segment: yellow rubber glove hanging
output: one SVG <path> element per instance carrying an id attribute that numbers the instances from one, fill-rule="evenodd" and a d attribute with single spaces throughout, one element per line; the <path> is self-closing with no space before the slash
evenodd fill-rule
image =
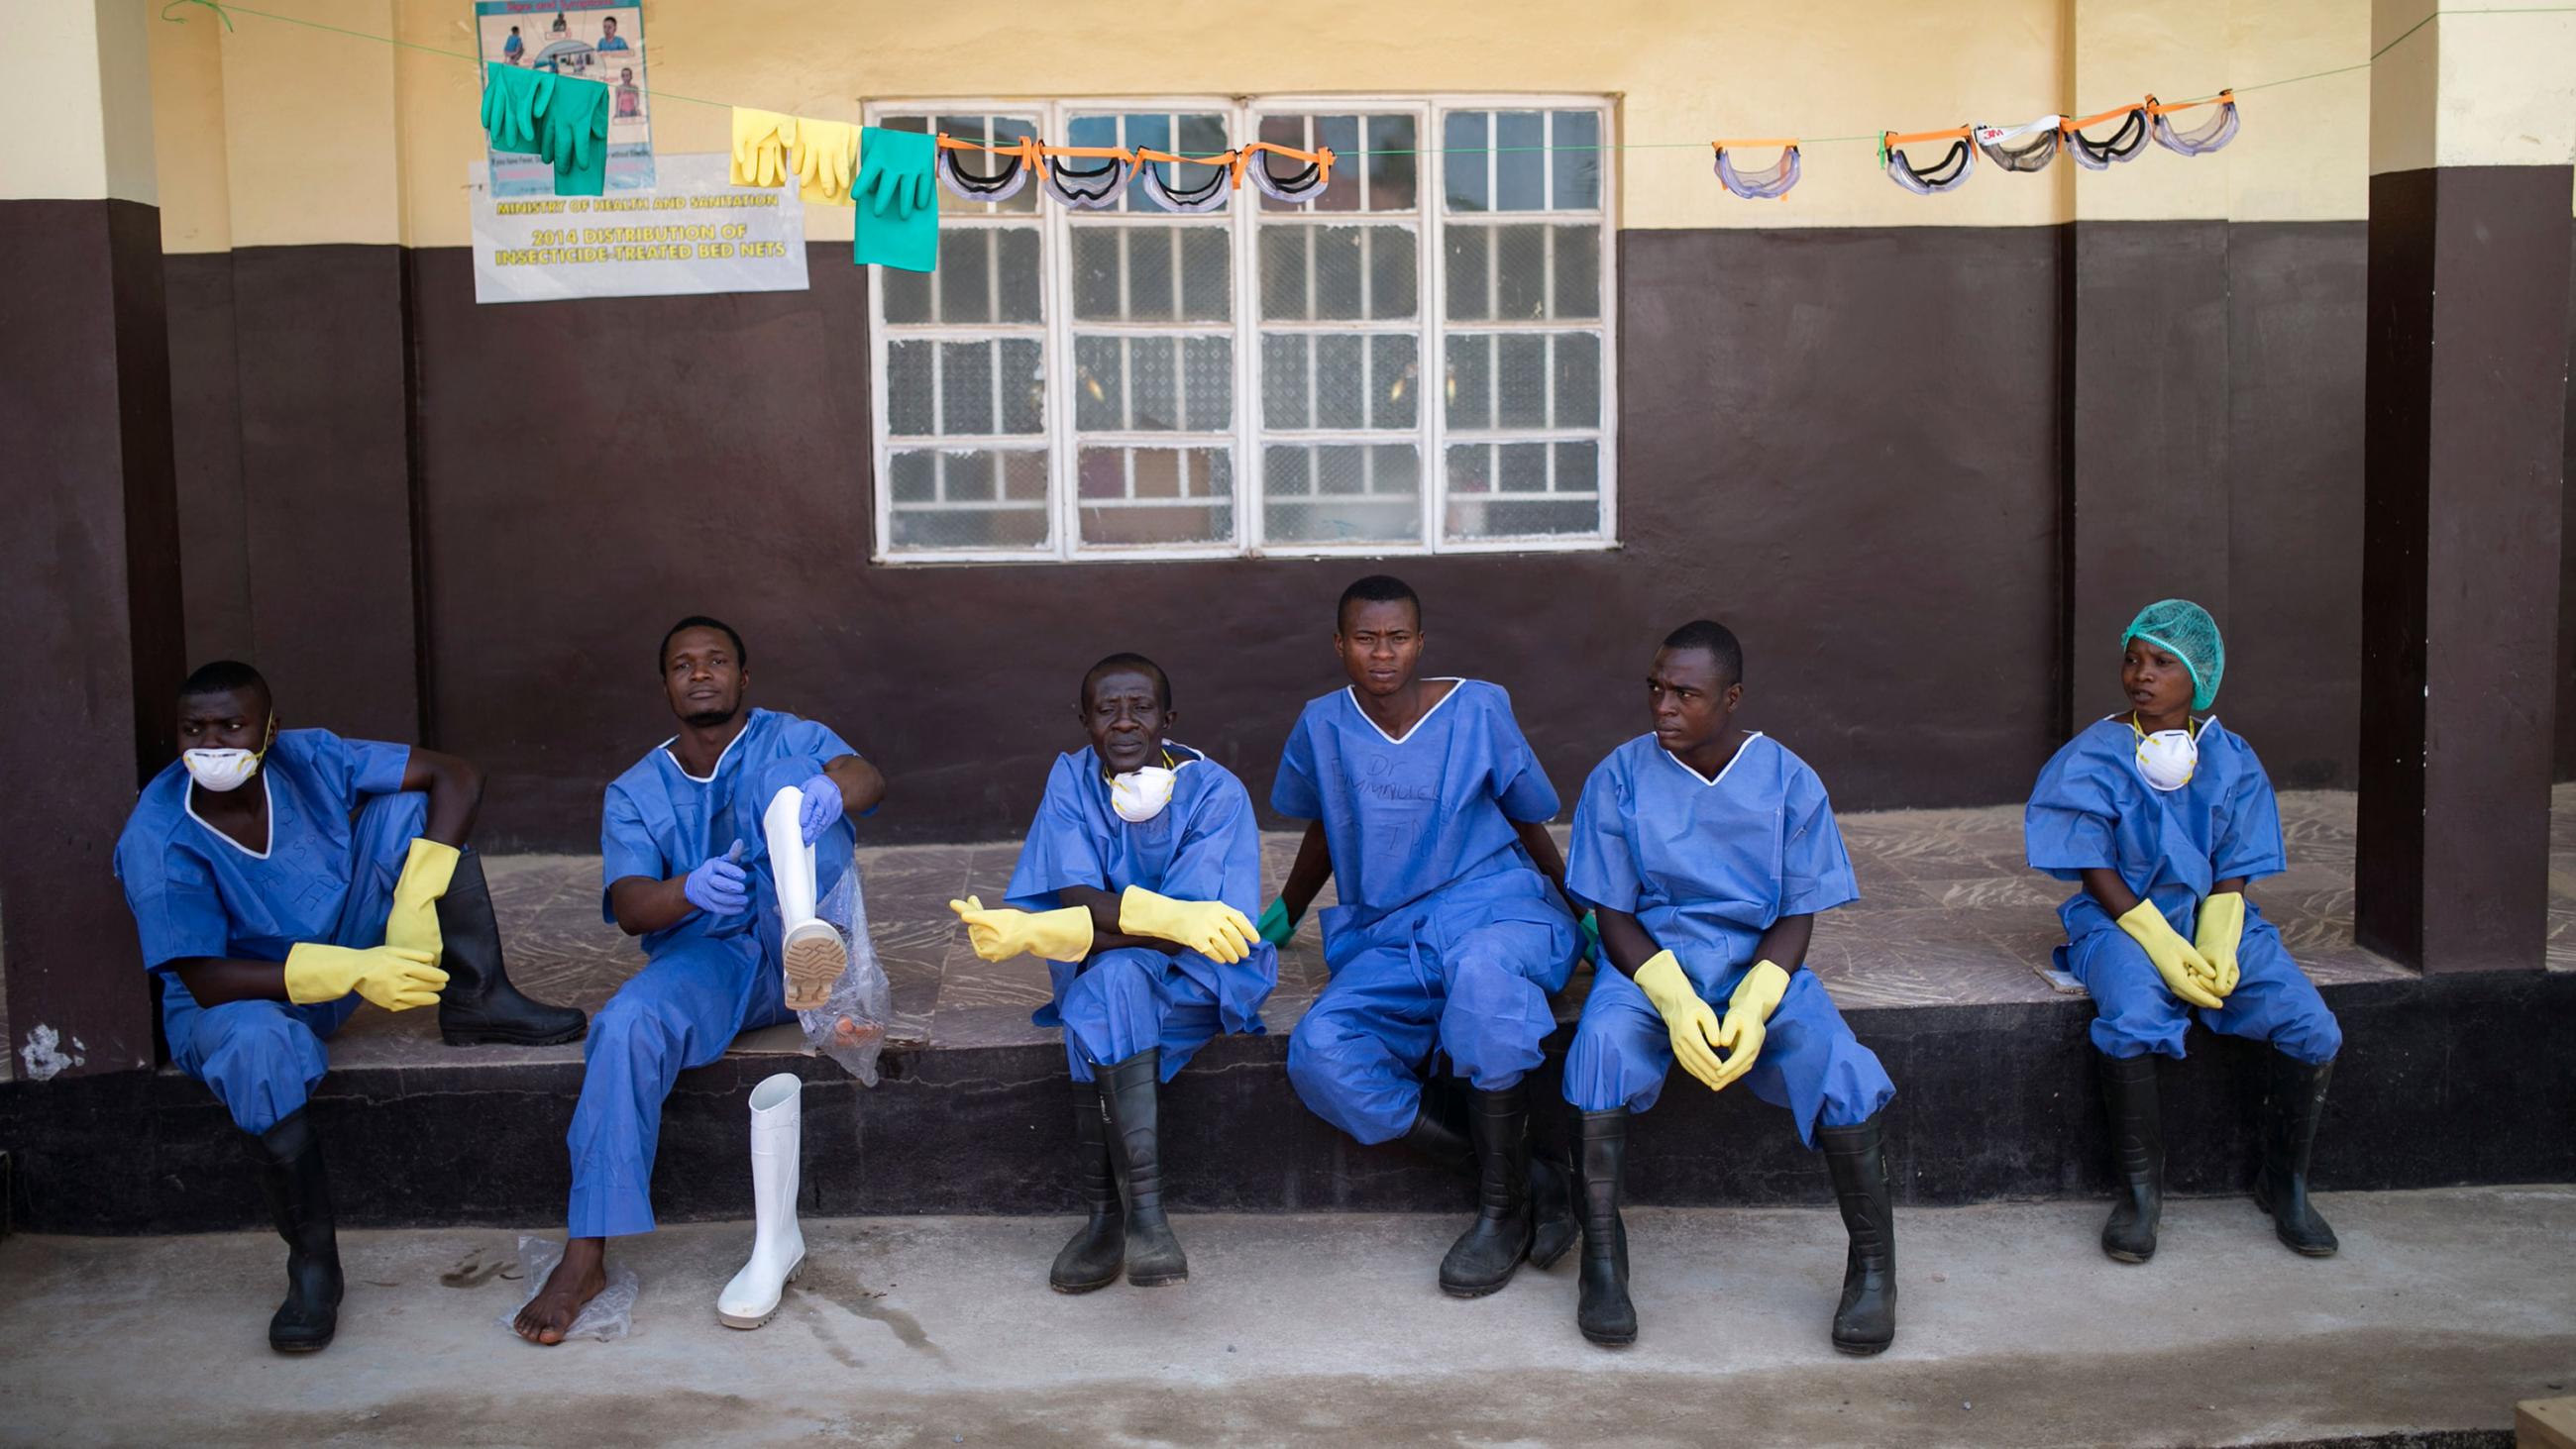
<path id="1" fill-rule="evenodd" d="M 2190 1004 L 2215 1010 L 2224 1003 L 2211 989 L 2217 980 L 2217 970 L 2189 943 L 2184 941 L 2171 927 L 2151 899 L 2144 899 L 2115 922 L 2139 943 L 2172 993 Z"/>
<path id="2" fill-rule="evenodd" d="M 777 187 L 791 174 L 787 154 L 795 144 L 798 132 L 797 118 L 778 113 L 735 107 L 732 112 L 732 148 L 731 183 L 738 186 Z"/>
<path id="3" fill-rule="evenodd" d="M 1721 1035 L 1720 1023 L 1713 1009 L 1700 996 L 1671 951 L 1662 949 L 1637 969 L 1632 979 L 1664 1019 L 1678 1064 L 1714 1091 L 1724 1085 L 1723 1068 L 1715 1050 Z"/>
<path id="4" fill-rule="evenodd" d="M 984 961 L 1001 961 L 1025 953 L 1055 961 L 1078 962 L 1089 954 L 1095 931 L 1089 910 L 1078 906 L 1034 913 L 1011 908 L 984 908 L 978 896 L 961 901 L 951 900 L 950 907 L 968 927 L 971 946 Z"/>
<path id="5" fill-rule="evenodd" d="M 2238 952 L 2243 934 L 2246 904 L 2241 892 L 2213 893 L 2200 904 L 2194 946 L 2216 973 L 2209 993 L 2223 1000 L 2234 992 L 2239 980 Z"/>
<path id="6" fill-rule="evenodd" d="M 1754 1064 L 1767 1037 L 1767 1021 L 1780 1004 L 1790 984 L 1790 973 L 1767 959 L 1758 961 L 1736 985 L 1717 1042 L 1727 1052 L 1719 1080 L 1711 1086 L 1722 1089 L 1744 1075 Z"/>
<path id="7" fill-rule="evenodd" d="M 802 200 L 847 206 L 854 204 L 850 189 L 858 171 L 860 127 L 849 123 L 815 120 L 801 117 L 795 119 L 795 162 Z"/>
<path id="8" fill-rule="evenodd" d="M 1121 894 L 1119 929 L 1127 934 L 1168 940 L 1225 965 L 1243 960 L 1261 938 L 1255 924 L 1239 910 L 1225 903 L 1174 899 L 1131 885 Z"/>
<path id="9" fill-rule="evenodd" d="M 428 955 L 432 965 L 438 964 L 443 954 L 443 942 L 435 911 L 436 902 L 445 895 L 461 855 L 457 848 L 421 836 L 412 840 L 406 863 L 394 889 L 392 907 L 386 923 L 385 945 Z"/>
<path id="10" fill-rule="evenodd" d="M 284 980 L 289 1000 L 300 1005 L 340 1001 L 353 991 L 391 1012 L 435 1004 L 449 977 L 426 954 L 389 945 L 362 949 L 307 942 L 293 946 L 284 964 Z"/>

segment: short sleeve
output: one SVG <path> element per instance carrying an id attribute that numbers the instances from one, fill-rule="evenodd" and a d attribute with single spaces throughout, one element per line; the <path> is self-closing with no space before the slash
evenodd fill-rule
<path id="1" fill-rule="evenodd" d="M 1784 793 L 1781 915 L 1806 915 L 1832 909 L 1858 899 L 1857 882 L 1826 791 L 1812 769 L 1801 764 L 1792 774 Z"/>
<path id="2" fill-rule="evenodd" d="M 2025 810 L 2026 863 L 2061 880 L 2076 880 L 2084 869 L 2119 868 L 2116 829 L 2120 806 L 2115 784 L 2108 778 L 2104 762 L 2088 754 L 2081 736 L 2060 750 L 2043 769 Z"/>
<path id="3" fill-rule="evenodd" d="M 1108 887 L 1108 872 L 1094 829 L 1075 792 L 1084 787 L 1073 757 L 1059 757 L 1050 774 L 1034 819 L 1024 842 L 1006 893 L 1007 904 L 1020 909 L 1056 909 L 1062 904 L 1057 893 L 1069 886 Z"/>
<path id="4" fill-rule="evenodd" d="M 797 756 L 810 756 L 819 764 L 844 756 L 855 755 L 859 753 L 826 724 L 800 717 L 793 717 L 781 737 L 782 754 Z"/>
<path id="5" fill-rule="evenodd" d="M 1309 821 L 1322 819 L 1323 812 L 1318 784 L 1312 733 L 1314 728 L 1312 710 L 1299 716 L 1284 747 L 1272 794 L 1272 809 L 1280 815 Z"/>
<path id="6" fill-rule="evenodd" d="M 407 770 L 411 749 L 409 745 L 368 740 L 344 740 L 339 742 L 348 754 L 350 788 L 360 797 L 398 793 Z"/>
<path id="7" fill-rule="evenodd" d="M 136 925 L 145 968 L 157 970 L 171 961 L 228 955 L 230 947 L 229 919 L 208 864 L 184 850 L 165 848 L 154 851 L 133 841 L 120 842 L 116 864 Z"/>
<path id="8" fill-rule="evenodd" d="M 1590 905 L 1634 915 L 1640 898 L 1640 882 L 1628 837 L 1629 805 L 1625 781 L 1616 755 L 1596 768 L 1587 780 L 1575 809 L 1570 835 L 1566 883 L 1568 892 Z"/>
<path id="9" fill-rule="evenodd" d="M 2286 854 L 2275 792 L 2257 758 L 2246 747 L 2241 770 L 2233 784 L 2211 854 L 2213 881 L 2243 878 L 2250 880 L 2279 873 L 2286 869 Z"/>
<path id="10" fill-rule="evenodd" d="M 663 853 L 628 790 L 621 784 L 612 784 L 605 793 L 601 834 L 603 919 L 614 921 L 607 892 L 618 880 L 633 877 L 662 881 L 673 865 L 664 859 Z"/>
<path id="11" fill-rule="evenodd" d="M 1491 775 L 1496 799 L 1507 819 L 1524 824 L 1544 823 L 1553 819 L 1562 803 L 1516 723 L 1506 697 L 1499 690 L 1487 713 Z"/>

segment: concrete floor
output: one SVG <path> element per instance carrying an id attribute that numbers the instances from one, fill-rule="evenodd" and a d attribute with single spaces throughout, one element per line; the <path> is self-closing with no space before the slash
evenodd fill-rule
<path id="1" fill-rule="evenodd" d="M 770 1326 L 748 1335 L 715 1324 L 711 1300 L 749 1245 L 747 1224 L 682 1226 L 625 1250 L 644 1282 L 632 1338 L 537 1350 L 495 1326 L 523 1285 L 456 1268 L 511 1260 L 514 1238 L 492 1231 L 368 1232 L 344 1240 L 351 1285 L 339 1343 L 318 1358 L 282 1359 L 263 1346 L 282 1251 L 257 1235 L 139 1240 L 20 1238 L 0 1243 L 0 1441 L 58 1444 L 506 1443 L 1221 1444 L 2220 1444 L 2334 1439 L 2411 1430 L 2507 1430 L 2515 1400 L 2566 1392 L 2576 1381 L 2576 1186 L 2324 1196 L 2345 1252 L 2325 1263 L 2292 1257 L 2242 1198 L 2174 1203 L 2156 1263 L 2125 1268 L 2095 1250 L 2100 1204 L 2058 1203 L 1907 1212 L 1899 1223 L 1903 1331 L 1883 1359 L 1843 1360 L 1825 1342 L 1843 1242 L 1831 1211 L 1647 1210 L 1630 1217 L 1642 1342 L 1623 1353 L 1591 1349 L 1574 1333 L 1571 1263 L 1476 1303 L 1439 1295 L 1432 1268 L 1457 1224 L 1434 1216 L 1183 1218 L 1195 1278 L 1184 1287 L 1061 1298 L 1041 1283 L 1070 1220 L 946 1218 L 809 1223 L 810 1269 Z"/>

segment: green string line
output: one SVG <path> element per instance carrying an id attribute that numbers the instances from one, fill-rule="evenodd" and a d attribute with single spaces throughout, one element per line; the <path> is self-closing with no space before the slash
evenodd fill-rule
<path id="1" fill-rule="evenodd" d="M 183 25 L 186 17 L 167 13 L 183 4 L 197 4 L 214 12 L 231 31 L 230 14 L 240 14 L 481 65 L 485 63 L 481 56 L 228 3 L 214 3 L 210 0 L 173 0 L 163 8 L 162 20 Z M 2576 6 L 2451 8 L 2434 10 L 2375 52 L 2364 62 L 2230 88 L 2239 95 L 2370 69 L 2382 57 L 2438 18 L 2452 16 L 2539 15 L 2576 13 Z M 1353 157 L 1498 154 L 1708 148 L 1710 141 L 1481 147 L 1376 148 L 1337 154 Z M 729 103 L 644 87 L 644 93 L 658 101 L 667 100 L 729 110 L 740 108 Z M 1797 139 L 1799 147 L 1865 142 L 1877 144 L 1886 132 Z M 2223 93 L 2215 93 L 2174 104 L 2193 105 L 2218 100 Z"/>

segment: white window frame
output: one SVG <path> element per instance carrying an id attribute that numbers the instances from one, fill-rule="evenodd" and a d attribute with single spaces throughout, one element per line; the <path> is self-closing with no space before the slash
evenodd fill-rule
<path id="1" fill-rule="evenodd" d="M 1033 118 L 1043 138 L 1060 143 L 1074 114 L 1215 113 L 1225 117 L 1231 145 L 1256 140 L 1261 117 L 1271 113 L 1410 114 L 1417 118 L 1417 211 L 1320 213 L 1360 224 L 1408 225 L 1416 237 L 1419 368 L 1424 384 L 1413 441 L 1420 450 L 1421 535 L 1409 541 L 1269 544 L 1264 538 L 1264 441 L 1360 445 L 1403 442 L 1408 434 L 1262 429 L 1262 340 L 1274 327 L 1260 312 L 1260 193 L 1247 183 L 1224 210 L 1232 259 L 1233 419 L 1233 540 L 1222 543 L 1085 544 L 1080 541 L 1079 448 L 1073 393 L 1074 333 L 1146 337 L 1204 336 L 1210 324 L 1074 321 L 1072 225 L 1061 202 L 1042 195 L 1034 214 L 942 215 L 942 227 L 1035 227 L 1040 234 L 1042 324 L 904 324 L 899 333 L 886 325 L 882 268 L 870 267 L 868 286 L 874 533 L 871 562 L 896 567 L 1252 558 L 1403 557 L 1450 554 L 1593 552 L 1618 549 L 1618 132 L 1620 109 L 1613 95 L 1435 93 L 1420 95 L 1115 96 L 1055 101 L 952 97 L 869 101 L 862 108 L 867 125 L 891 116 L 990 115 Z M 1044 370 L 1049 534 L 1041 548 L 894 549 L 888 349 L 897 336 L 906 341 L 989 341 L 1013 336 L 1038 338 Z M 1444 238 L 1447 156 L 1441 144 L 1448 112 L 1591 110 L 1601 116 L 1600 214 L 1551 210 L 1477 213 L 1477 224 L 1599 222 L 1600 316 L 1585 322 L 1546 319 L 1452 323 L 1447 316 Z M 1479 429 L 1457 440 L 1545 443 L 1574 440 L 1598 440 L 1599 533 L 1458 540 L 1444 538 L 1448 484 L 1445 388 L 1447 341 L 1452 332 L 1483 334 L 1594 332 L 1600 337 L 1598 430 Z M 1385 334 L 1400 330 L 1379 319 L 1277 323 L 1280 335 Z M 1096 447 L 1207 447 L 1195 434 L 1117 432 L 1086 436 Z M 1170 225 L 1166 213 L 1086 212 L 1084 226 Z M 906 439 L 906 448 L 990 448 L 1004 435 L 980 438 Z M 1457 160 L 1486 165 L 1489 154 Z"/>

